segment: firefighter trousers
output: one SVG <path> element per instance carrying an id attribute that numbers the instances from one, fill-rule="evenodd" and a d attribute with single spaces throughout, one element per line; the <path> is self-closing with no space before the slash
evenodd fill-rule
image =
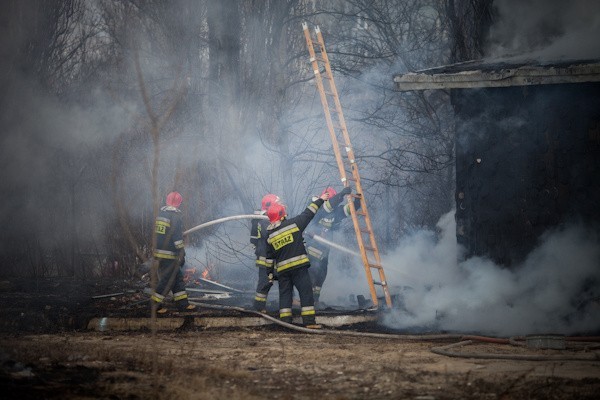
<path id="1" fill-rule="evenodd" d="M 304 325 L 315 325 L 315 313 L 314 300 L 311 280 L 308 271 L 309 266 L 304 266 L 279 273 L 278 276 L 280 312 L 280 319 L 285 322 L 292 323 L 292 308 L 293 294 L 294 286 L 298 291 L 300 299 L 302 320 Z"/>
<path id="2" fill-rule="evenodd" d="M 269 281 L 268 277 L 267 270 L 264 266 L 258 266 L 258 281 L 254 301 L 254 309 L 258 311 L 266 311 L 267 296 L 270 290 L 273 285 L 273 283 Z"/>
<path id="3" fill-rule="evenodd" d="M 183 310 L 188 304 L 188 296 L 185 290 L 185 285 L 182 272 L 178 260 L 160 259 L 158 267 L 158 283 L 156 289 L 156 291 L 152 297 L 152 299 L 158 303 L 162 303 L 166 295 L 171 291 L 173 292 L 173 298 L 178 309 Z"/>
<path id="4" fill-rule="evenodd" d="M 312 283 L 313 293 L 315 303 L 318 303 L 320 295 L 321 289 L 323 285 L 327 275 L 328 269 L 328 257 L 326 257 L 319 259 L 309 256 L 311 263 L 311 267 L 309 268 L 309 272 L 311 279 Z"/>

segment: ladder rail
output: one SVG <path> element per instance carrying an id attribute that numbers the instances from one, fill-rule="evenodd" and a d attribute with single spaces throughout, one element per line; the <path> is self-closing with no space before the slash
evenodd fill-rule
<path id="1" fill-rule="evenodd" d="M 346 186 L 350 186 L 353 181 L 357 192 L 353 197 L 358 197 L 361 205 L 361 213 L 357 211 L 353 201 L 349 201 L 350 212 L 365 271 L 367 278 L 372 299 L 374 306 L 378 306 L 378 299 L 375 284 L 382 286 L 387 306 L 392 307 L 391 299 L 381 260 L 365 198 L 363 192 L 360 177 L 337 89 L 333 77 L 331 67 L 320 28 L 316 26 L 315 30 L 321 54 L 321 60 L 324 65 L 326 77 L 329 83 L 328 91 L 326 90 L 311 36 L 307 23 L 303 21 L 302 25 L 309 52 L 311 63 L 324 112 L 342 182 Z M 344 144 L 347 159 L 350 165 L 351 179 L 347 176 L 347 167 L 341 154 L 337 131 L 336 127 L 339 128 Z M 333 98 L 338 125 L 335 127 L 331 114 L 331 108 L 327 99 L 328 95 Z M 379 282 L 373 282 L 373 268 L 378 269 Z M 363 234 L 369 234 L 369 246 L 365 246 Z M 364 217 L 366 229 L 362 228 L 359 220 L 360 216 Z M 371 252 L 375 262 L 370 261 L 368 252 Z"/>
<path id="2" fill-rule="evenodd" d="M 317 40 L 321 49 L 321 53 L 327 75 L 329 79 L 329 88 L 333 96 L 335 105 L 338 112 L 338 116 L 340 128 L 346 147 L 346 152 L 351 164 L 352 171 L 355 182 L 357 193 L 364 193 L 356 164 L 354 152 L 352 148 L 348 131 L 335 82 L 326 49 L 322 33 L 318 27 L 315 29 L 317 36 Z M 377 265 L 381 266 L 380 254 L 378 248 L 373 232 L 373 228 L 366 201 L 365 196 L 360 196 L 361 206 L 365 217 L 365 221 L 369 234 L 369 238 L 373 254 Z M 388 305 L 391 305 L 391 300 L 387 288 L 385 276 L 383 268 L 377 268 L 379 273 L 380 280 L 382 284 Z M 360 228 L 356 211 L 354 206 L 354 202 L 350 202 L 351 213 L 357 236 L 362 235 Z M 361 253 L 366 255 L 363 258 L 363 263 L 370 268 L 371 263 L 366 252 L 366 248 Z M 359 246 L 365 247 L 362 240 L 359 240 Z"/>
<path id="3" fill-rule="evenodd" d="M 321 101 L 324 111 L 327 125 L 330 133 L 331 139 L 334 144 L 338 141 L 335 135 L 335 131 L 324 87 L 312 41 L 307 23 L 303 22 L 303 29 L 306 41 L 308 46 L 311 63 Z M 338 162 L 338 168 L 343 182 L 345 183 L 347 179 L 345 170 L 342 165 Z M 337 160 L 341 159 L 341 154 L 338 146 L 334 146 L 334 152 Z"/>

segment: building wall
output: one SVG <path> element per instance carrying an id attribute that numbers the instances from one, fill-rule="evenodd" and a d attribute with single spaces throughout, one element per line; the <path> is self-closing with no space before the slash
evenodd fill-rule
<path id="1" fill-rule="evenodd" d="M 549 229 L 572 222 L 583 222 L 600 227 L 600 83 L 589 83 L 458 90 L 452 91 L 452 99 L 457 115 L 456 160 L 456 198 L 457 240 L 467 248 L 467 256 L 477 255 L 486 256 L 503 265 L 514 266 L 534 248 L 540 236 Z"/>

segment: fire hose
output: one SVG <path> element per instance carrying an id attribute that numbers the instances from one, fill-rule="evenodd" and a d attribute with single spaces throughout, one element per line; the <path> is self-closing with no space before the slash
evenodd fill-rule
<path id="1" fill-rule="evenodd" d="M 351 250 L 347 248 L 330 241 L 318 235 L 310 233 L 306 233 L 307 236 L 330 247 L 331 247 L 346 253 L 357 257 L 361 257 L 361 255 L 357 252 Z"/>
<path id="2" fill-rule="evenodd" d="M 461 341 L 447 345 L 429 349 L 432 353 L 448 357 L 482 359 L 491 359 L 525 361 L 586 361 L 598 362 L 600 358 L 600 353 L 596 352 L 589 353 L 589 350 L 594 350 L 600 348 L 600 337 L 595 336 L 589 337 L 565 337 L 565 341 L 572 342 L 583 342 L 585 353 L 581 355 L 568 355 L 510 354 L 461 352 L 451 351 L 453 349 L 478 342 L 497 344 L 510 344 L 514 346 L 523 346 L 522 337 L 501 338 L 458 334 L 445 334 L 411 335 L 378 333 L 368 332 L 342 331 L 327 329 L 310 329 L 282 321 L 265 313 L 240 307 L 220 305 L 191 301 L 189 302 L 203 308 L 221 310 L 232 310 L 258 316 L 286 328 L 304 333 L 326 335 L 332 335 L 362 337 L 416 341 L 436 341 L 457 340 Z"/>
<path id="3" fill-rule="evenodd" d="M 464 353 L 449 351 L 451 349 L 471 344 L 477 341 L 498 344 L 514 344 L 517 338 L 508 339 L 480 336 L 451 334 L 408 335 L 334 330 L 328 329 L 311 329 L 288 323 L 264 313 L 235 306 L 225 306 L 191 301 L 189 302 L 203 308 L 223 310 L 234 310 L 244 313 L 256 315 L 283 327 L 305 333 L 324 335 L 332 335 L 404 340 L 417 341 L 433 341 L 456 340 L 461 341 L 444 346 L 431 348 L 430 351 L 436 354 L 451 357 L 457 357 L 481 359 L 493 359 L 527 361 L 599 361 L 600 353 L 587 353 L 580 356 L 566 355 L 538 355 L 516 354 L 470 353 Z M 569 337 L 565 340 L 574 341 L 600 342 L 600 337 L 589 337 L 583 338 Z"/>
<path id="4" fill-rule="evenodd" d="M 351 336 L 422 341 L 461 340 L 458 342 L 445 346 L 429 349 L 433 353 L 450 357 L 459 357 L 485 359 L 501 359 L 535 361 L 599 361 L 600 357 L 598 353 L 585 354 L 586 357 L 562 355 L 535 355 L 475 353 L 463 353 L 450 351 L 450 349 L 471 344 L 476 341 L 503 344 L 521 345 L 514 338 L 504 339 L 489 337 L 446 334 L 414 335 L 385 334 L 381 333 L 346 331 L 341 331 L 326 329 L 314 329 L 306 328 L 282 321 L 267 314 L 234 306 L 217 305 L 190 301 L 190 303 L 209 309 L 234 310 L 259 316 L 283 327 L 304 333 L 319 334 L 332 334 L 344 336 Z M 221 218 L 201 224 L 183 232 L 186 235 L 213 225 L 233 220 L 250 219 L 269 219 L 265 215 L 253 214 L 251 215 L 239 215 Z M 357 257 L 362 257 L 359 253 L 325 239 L 317 235 L 307 233 L 308 236 L 328 246 Z M 592 342 L 600 341 L 598 337 L 585 338 Z M 577 337 L 566 339 L 576 341 Z"/>
<path id="5" fill-rule="evenodd" d="M 545 354 L 541 355 L 531 354 L 511 354 L 460 352 L 450 350 L 471 344 L 475 342 L 483 342 L 501 344 L 509 344 L 517 346 L 524 346 L 516 340 L 519 339 L 514 337 L 507 339 L 503 339 L 480 336 L 462 336 L 460 342 L 440 347 L 431 348 L 430 351 L 436 354 L 451 357 L 483 359 L 517 360 L 528 361 L 591 361 L 598 362 L 600 359 L 600 353 L 595 352 L 578 355 L 551 355 Z M 600 342 L 600 337 L 588 337 L 584 338 L 572 337 L 566 337 L 565 340 L 575 342 L 580 342 L 582 338 L 589 342 Z M 587 347 L 593 349 L 599 346 L 595 344 Z"/>
<path id="6" fill-rule="evenodd" d="M 332 334 L 346 336 L 354 336 L 380 338 L 391 338 L 409 340 L 450 340 L 461 339 L 461 335 L 438 334 L 432 335 L 405 335 L 389 334 L 366 332 L 342 331 L 327 329 L 312 329 L 303 327 L 282 321 L 279 319 L 258 311 L 246 309 L 241 307 L 220 305 L 191 301 L 189 302 L 203 308 L 223 310 L 233 310 L 245 313 L 256 315 L 268 320 L 278 325 L 300 332 L 315 334 Z"/>
<path id="7" fill-rule="evenodd" d="M 361 258 L 361 254 L 357 252 L 330 241 L 318 235 L 311 233 L 306 233 L 307 236 L 313 239 L 330 247 L 346 253 L 352 255 L 356 257 Z M 410 278 L 406 274 L 400 273 L 403 279 L 410 282 Z M 397 270 L 394 271 L 398 272 Z"/>
<path id="8" fill-rule="evenodd" d="M 251 219 L 264 219 L 268 220 L 268 217 L 264 215 L 254 214 L 250 215 L 239 215 L 227 217 L 222 218 L 207 222 L 196 226 L 183 232 L 184 236 L 191 233 L 213 225 L 225 222 L 232 220 Z"/>

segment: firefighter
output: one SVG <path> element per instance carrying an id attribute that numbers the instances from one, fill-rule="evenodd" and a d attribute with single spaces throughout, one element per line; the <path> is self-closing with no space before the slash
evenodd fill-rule
<path id="1" fill-rule="evenodd" d="M 341 220 L 350 215 L 350 204 L 341 204 L 345 196 L 351 193 L 351 187 L 345 187 L 339 194 L 332 187 L 328 187 L 323 191 L 329 193 L 330 198 L 319 211 L 315 218 L 316 223 L 311 224 L 307 235 L 306 247 L 310 261 L 311 267 L 309 271 L 313 287 L 313 294 L 315 303 L 318 307 L 322 287 L 326 278 L 328 270 L 329 251 L 329 247 L 312 238 L 316 234 L 328 240 L 332 240 L 332 234 L 340 225 Z M 356 209 L 360 209 L 360 199 L 355 197 L 354 204 Z"/>
<path id="2" fill-rule="evenodd" d="M 325 201 L 329 199 L 329 193 L 323 193 L 321 197 L 310 203 L 308 207 L 299 215 L 288 219 L 285 205 L 278 203 L 272 204 L 267 211 L 270 223 L 267 229 L 267 269 L 269 280 L 273 281 L 275 271 L 278 275 L 280 319 L 285 322 L 292 323 L 292 304 L 294 287 L 298 290 L 300 301 L 303 324 L 306 328 L 318 329 L 322 327 L 316 324 L 314 303 L 311 280 L 308 271 L 310 264 L 303 240 L 303 232 Z"/>
<path id="3" fill-rule="evenodd" d="M 168 310 L 163 303 L 165 297 L 171 290 L 178 311 L 192 311 L 196 309 L 195 305 L 189 303 L 181 268 L 185 263 L 185 253 L 183 237 L 183 224 L 180 206 L 182 202 L 182 195 L 177 192 L 170 192 L 166 198 L 166 205 L 161 208 L 155 223 L 155 230 L 157 241 L 154 256 L 158 261 L 158 282 L 156 290 L 150 298 L 158 304 L 157 314 L 165 314 Z"/>
<path id="4" fill-rule="evenodd" d="M 250 241 L 254 247 L 256 257 L 255 264 L 258 269 L 258 281 L 254 301 L 254 309 L 261 312 L 266 312 L 266 304 L 269 291 L 273 285 L 273 281 L 268 279 L 267 272 L 266 254 L 267 244 L 266 240 L 267 228 L 269 224 L 267 220 L 261 219 L 252 219 Z M 255 214 L 261 215 L 265 215 L 268 209 L 272 204 L 279 203 L 280 199 L 277 195 L 271 194 L 267 194 L 262 198 L 260 211 L 255 211 Z"/>

